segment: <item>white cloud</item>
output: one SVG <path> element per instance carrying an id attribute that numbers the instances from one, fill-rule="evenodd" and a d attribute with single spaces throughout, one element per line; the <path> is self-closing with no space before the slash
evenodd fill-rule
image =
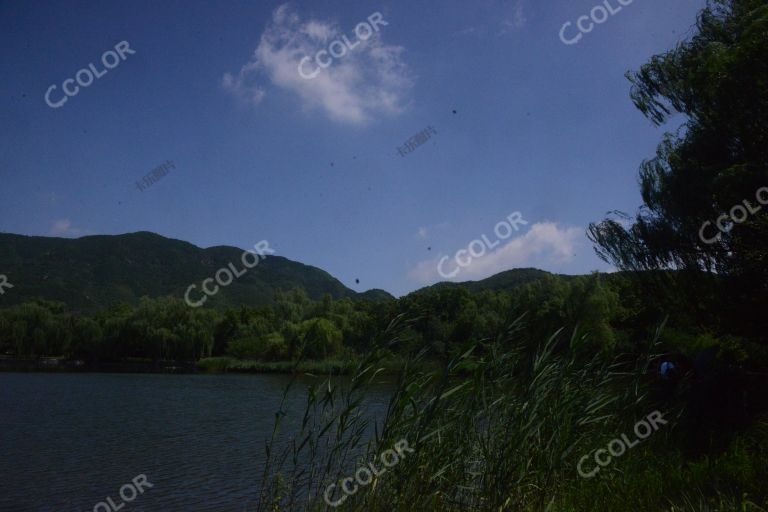
<path id="1" fill-rule="evenodd" d="M 319 109 L 334 121 L 355 124 L 365 123 L 377 114 L 395 115 L 403 111 L 406 98 L 414 83 L 402 58 L 404 47 L 383 44 L 381 37 L 386 25 L 378 25 L 379 31 L 365 41 L 357 41 L 353 26 L 342 32 L 336 24 L 315 19 L 302 22 L 297 14 L 285 4 L 276 9 L 250 61 L 244 65 L 236 76 L 226 73 L 222 79 L 222 87 L 252 107 L 264 100 L 267 91 L 262 82 L 265 76 L 272 85 L 293 93 L 300 99 L 305 109 Z M 317 52 L 327 48 L 332 41 L 345 35 L 354 48 L 341 57 L 334 58 L 329 68 L 319 69 L 314 61 Z M 313 74 L 315 70 L 321 71 L 312 79 L 303 78 L 297 69 L 304 57 L 310 57 L 313 61 L 304 63 L 305 74 Z"/>
<path id="2" fill-rule="evenodd" d="M 321 43 L 329 42 L 334 33 L 331 27 L 327 24 L 313 20 L 310 20 L 303 25 L 302 32 L 309 36 L 311 38 Z"/>
<path id="3" fill-rule="evenodd" d="M 462 36 L 477 35 L 480 31 L 477 27 L 473 26 L 472 26 L 465 28 L 458 31 L 453 34 L 455 36 Z"/>
<path id="4" fill-rule="evenodd" d="M 514 268 L 534 266 L 539 268 L 548 267 L 557 267 L 572 260 L 580 240 L 583 236 L 585 230 L 576 227 L 560 228 L 556 222 L 535 223 L 526 234 L 512 239 L 504 245 L 499 246 L 472 260 L 468 266 L 462 268 L 451 280 L 461 281 L 482 279 L 503 271 Z M 438 273 L 437 266 L 442 257 L 420 262 L 409 271 L 409 277 L 414 281 L 424 284 L 447 280 Z M 454 259 L 455 251 L 443 265 L 443 273 L 450 274 L 458 267 Z M 494 234 L 487 237 L 492 246 L 497 240 Z M 463 255 L 462 260 L 467 258 Z"/>
<path id="5" fill-rule="evenodd" d="M 252 65 L 245 65 L 236 77 L 226 72 L 222 78 L 222 87 L 226 90 L 234 95 L 242 102 L 248 105 L 255 106 L 261 102 L 266 94 L 266 90 L 254 82 L 251 72 L 255 67 Z"/>
<path id="6" fill-rule="evenodd" d="M 70 236 L 74 237 L 83 234 L 83 230 L 72 227 L 71 221 L 68 219 L 59 219 L 54 221 L 48 233 L 52 236 L 68 237 Z"/>
<path id="7" fill-rule="evenodd" d="M 516 30 L 518 30 L 524 27 L 527 21 L 523 9 L 523 0 L 517 0 L 511 11 L 511 15 L 509 18 L 505 18 L 502 22 L 502 26 L 501 35 Z"/>
<path id="8" fill-rule="evenodd" d="M 453 36 L 472 36 L 481 38 L 496 37 L 504 36 L 518 31 L 525 27 L 528 21 L 525 13 L 524 0 L 495 0 L 485 4 L 486 8 L 483 16 L 484 20 L 478 25 L 469 26 L 454 33 Z"/>
<path id="9" fill-rule="evenodd" d="M 425 227 L 420 227 L 417 232 L 418 237 L 422 239 L 424 239 L 427 237 L 428 233 L 428 229 Z"/>

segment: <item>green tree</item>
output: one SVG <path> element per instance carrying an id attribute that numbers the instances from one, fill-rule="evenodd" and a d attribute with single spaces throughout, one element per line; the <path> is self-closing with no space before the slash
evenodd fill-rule
<path id="1" fill-rule="evenodd" d="M 655 56 L 637 72 L 628 76 L 632 84 L 631 97 L 641 112 L 658 126 L 680 113 L 686 122 L 675 134 L 667 134 L 659 146 L 655 157 L 641 164 L 640 178 L 643 207 L 627 228 L 620 219 L 611 218 L 590 226 L 590 235 L 600 256 L 623 269 L 640 270 L 672 269 L 690 271 L 700 283 L 702 271 L 718 276 L 722 281 L 726 295 L 737 307 L 731 309 L 730 325 L 751 326 L 752 333 L 760 333 L 756 321 L 765 322 L 761 313 L 768 291 L 768 207 L 741 219 L 742 215 L 731 217 L 732 208 L 748 200 L 752 209 L 757 207 L 756 192 L 768 184 L 768 5 L 764 0 L 711 0 L 699 16 L 696 35 L 667 53 Z M 718 233 L 717 219 L 725 229 Z"/>
<path id="2" fill-rule="evenodd" d="M 342 349 L 342 333 L 331 321 L 321 318 L 304 321 L 300 326 L 301 337 L 303 344 L 303 354 L 306 359 L 325 359 L 341 353 Z"/>

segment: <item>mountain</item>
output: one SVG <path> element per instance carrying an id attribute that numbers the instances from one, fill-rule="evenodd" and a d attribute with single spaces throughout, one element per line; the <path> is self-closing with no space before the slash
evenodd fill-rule
<path id="1" fill-rule="evenodd" d="M 442 282 L 422 288 L 414 292 L 415 294 L 424 293 L 449 288 L 464 288 L 471 292 L 478 292 L 486 290 L 499 291 L 507 291 L 522 285 L 542 279 L 548 276 L 556 276 L 568 279 L 571 276 L 556 274 L 533 268 L 519 268 L 501 272 L 482 280 L 476 281 L 454 282 Z"/>
<path id="2" fill-rule="evenodd" d="M 37 237 L 0 233 L 0 271 L 14 287 L 0 295 L 0 305 L 10 305 L 38 298 L 62 302 L 75 310 L 94 310 L 122 302 L 135 303 L 143 296 L 155 297 L 170 296 L 182 299 L 189 286 L 194 284 L 198 287 L 190 294 L 194 302 L 204 295 L 200 291 L 202 280 L 214 277 L 217 271 L 232 264 L 238 273 L 245 269 L 241 259 L 244 250 L 235 247 L 220 246 L 204 249 L 183 241 L 168 238 L 149 232 L 138 232 L 129 234 L 88 236 L 75 239 Z M 255 306 L 271 303 L 277 290 L 304 289 L 311 299 L 318 299 L 328 292 L 334 299 L 349 298 L 363 300 L 393 300 L 392 296 L 381 289 L 357 293 L 323 270 L 296 262 L 280 256 L 267 256 L 258 264 L 208 298 L 206 306 L 219 307 L 244 305 Z"/>

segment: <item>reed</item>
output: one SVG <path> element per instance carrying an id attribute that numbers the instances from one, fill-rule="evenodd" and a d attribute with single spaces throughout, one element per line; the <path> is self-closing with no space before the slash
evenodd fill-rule
<path id="1" fill-rule="evenodd" d="M 282 408 L 277 414 L 275 432 L 267 447 L 268 458 L 258 510 L 333 510 L 322 497 L 328 486 L 355 474 L 355 470 L 404 439 L 415 451 L 343 502 L 339 509 L 372 511 L 415 510 L 525 511 L 542 510 L 628 510 L 627 502 L 647 510 L 702 510 L 711 505 L 711 510 L 762 510 L 745 489 L 760 494 L 760 486 L 736 485 L 738 478 L 727 479 L 734 467 L 750 467 L 749 481 L 753 483 L 766 474 L 756 455 L 730 454 L 710 466 L 686 467 L 679 453 L 671 450 L 675 419 L 681 412 L 668 404 L 664 415 L 673 424 L 590 479 L 580 478 L 575 467 L 579 459 L 626 431 L 638 420 L 659 407 L 649 395 L 648 370 L 655 358 L 661 329 L 637 355 L 589 354 L 585 336 L 576 331 L 568 338 L 561 330 L 539 344 L 525 339 L 522 316 L 497 337 L 471 346 L 436 369 L 422 363 L 428 352 L 414 353 L 401 368 L 384 420 L 377 422 L 367 416 L 363 407 L 366 391 L 382 370 L 382 355 L 395 345 L 408 322 L 399 316 L 388 327 L 377 347 L 356 366 L 351 378 L 345 381 L 331 378 L 309 388 L 300 427 L 289 442 L 278 442 L 278 428 L 288 411 Z M 703 484 L 717 472 L 724 486 L 713 490 Z"/>

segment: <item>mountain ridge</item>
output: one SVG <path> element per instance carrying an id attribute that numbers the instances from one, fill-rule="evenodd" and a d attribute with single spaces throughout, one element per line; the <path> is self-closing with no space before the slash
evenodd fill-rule
<path id="1" fill-rule="evenodd" d="M 77 238 L 34 236 L 0 232 L 0 274 L 6 274 L 13 287 L 0 296 L 0 307 L 40 298 L 64 303 L 72 309 L 85 311 L 109 307 L 121 303 L 137 303 L 141 297 L 173 296 L 182 299 L 189 286 L 196 285 L 199 296 L 202 280 L 214 277 L 215 272 L 232 264 L 239 269 L 244 269 L 241 260 L 243 249 L 226 245 L 201 248 L 189 242 L 146 231 L 113 235 L 88 235 Z M 351 298 L 355 300 L 378 301 L 396 300 L 394 296 L 382 289 L 372 289 L 362 292 L 353 291 L 325 270 L 277 255 L 267 255 L 260 263 L 208 298 L 205 305 L 217 308 L 240 306 L 259 306 L 271 303 L 276 292 L 302 288 L 311 299 L 317 300 L 327 293 L 335 299 Z M 534 268 L 510 269 L 478 281 L 442 282 L 418 289 L 406 295 L 426 293 L 444 288 L 464 288 L 472 292 L 510 289 L 554 274 Z"/>
<path id="2" fill-rule="evenodd" d="M 142 297 L 174 296 L 182 299 L 186 290 L 192 283 L 197 285 L 231 263 L 239 269 L 244 268 L 241 262 L 243 249 L 225 245 L 202 248 L 185 241 L 166 237 L 146 230 L 116 235 L 89 235 L 73 239 L 0 233 L 0 273 L 6 275 L 14 287 L 0 297 L 0 305 L 10 305 L 38 298 L 62 302 L 75 309 L 89 310 L 112 306 L 120 302 L 135 303 Z M 395 298 L 381 289 L 355 292 L 324 270 L 277 255 L 268 255 L 256 265 L 209 298 L 209 305 L 216 307 L 239 305 L 259 306 L 270 303 L 276 291 L 303 288 L 312 299 L 318 299 L 328 292 L 334 299 L 387 300 Z"/>

